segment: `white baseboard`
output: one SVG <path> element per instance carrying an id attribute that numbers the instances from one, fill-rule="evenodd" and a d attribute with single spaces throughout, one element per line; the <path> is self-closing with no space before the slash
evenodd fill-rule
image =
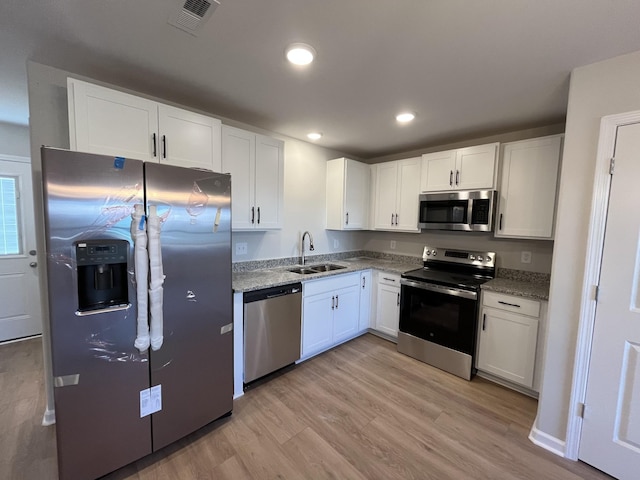
<path id="1" fill-rule="evenodd" d="M 45 426 L 49 426 L 55 424 L 56 421 L 55 416 L 55 411 L 53 410 L 46 409 L 44 414 L 43 416 L 42 425 Z"/>
<path id="2" fill-rule="evenodd" d="M 238 393 L 234 393 L 233 399 L 235 400 L 243 396 L 244 395 L 244 391 L 242 391 Z"/>
<path id="3" fill-rule="evenodd" d="M 529 435 L 529 440 L 536 445 L 561 457 L 565 458 L 565 452 L 566 446 L 565 441 L 560 440 L 548 434 L 541 431 L 537 428 L 537 417 Z"/>

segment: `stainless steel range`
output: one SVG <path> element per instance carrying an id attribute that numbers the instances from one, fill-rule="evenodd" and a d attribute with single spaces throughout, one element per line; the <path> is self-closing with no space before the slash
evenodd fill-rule
<path id="1" fill-rule="evenodd" d="M 424 267 L 404 273 L 401 280 L 401 300 L 399 330 L 397 347 L 398 351 L 463 378 L 470 380 L 474 372 L 474 365 L 480 285 L 495 277 L 495 252 L 465 251 L 425 246 L 423 255 Z"/>

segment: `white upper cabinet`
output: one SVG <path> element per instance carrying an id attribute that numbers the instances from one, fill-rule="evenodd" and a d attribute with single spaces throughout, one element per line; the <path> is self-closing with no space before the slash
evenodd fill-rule
<path id="1" fill-rule="evenodd" d="M 370 172 L 370 166 L 354 160 L 343 158 L 337 158 L 327 162 L 326 197 L 326 228 L 333 230 L 359 230 L 368 228 L 368 215 Z"/>
<path id="2" fill-rule="evenodd" d="M 221 122 L 217 119 L 100 86 L 68 78 L 68 97 L 70 136 L 70 146 L 72 150 L 132 158 L 181 166 L 203 168 L 219 172 L 221 168 Z"/>
<path id="3" fill-rule="evenodd" d="M 495 232 L 496 237 L 526 238 L 535 239 L 552 239 L 558 175 L 561 153 L 562 135 L 546 137 L 504 144 L 502 159 L 502 171 L 499 192 L 499 201 Z"/>
<path id="4" fill-rule="evenodd" d="M 373 166 L 374 170 L 375 184 L 373 197 L 374 211 L 374 229 L 385 230 L 415 232 L 419 231 L 418 226 L 419 191 L 420 185 L 421 157 L 417 157 L 408 159 L 381 163 Z"/>
<path id="5" fill-rule="evenodd" d="M 436 192 L 456 190 L 469 190 L 494 189 L 496 183 L 498 142 L 484 145 L 463 148 L 455 150 L 425 154 L 422 157 L 422 173 L 420 183 L 420 192 Z"/>
<path id="6" fill-rule="evenodd" d="M 284 171 L 284 142 L 275 139 L 236 128 L 222 125 L 222 171 L 232 175 L 232 230 L 265 230 L 282 228 L 283 215 Z"/>

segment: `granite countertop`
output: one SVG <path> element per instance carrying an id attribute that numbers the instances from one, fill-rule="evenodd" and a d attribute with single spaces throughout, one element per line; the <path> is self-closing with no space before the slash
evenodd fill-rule
<path id="1" fill-rule="evenodd" d="M 499 269 L 497 277 L 481 285 L 483 290 L 540 300 L 548 300 L 549 296 L 549 275 L 532 272 L 504 269 Z"/>
<path id="2" fill-rule="evenodd" d="M 291 265 L 237 272 L 233 272 L 232 283 L 234 292 L 244 292 L 283 285 L 291 283 L 307 281 L 342 274 L 370 269 L 374 269 L 399 274 L 421 267 L 421 258 L 418 263 L 411 263 L 407 261 L 400 261 L 360 256 L 338 260 L 329 260 L 322 262 L 312 261 L 307 263 L 307 267 L 322 263 L 329 263 L 344 266 L 345 268 L 326 272 L 304 275 L 288 272 L 297 265 Z"/>

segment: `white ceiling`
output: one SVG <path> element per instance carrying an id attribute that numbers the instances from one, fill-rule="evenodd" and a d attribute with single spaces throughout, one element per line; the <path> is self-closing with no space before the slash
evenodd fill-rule
<path id="1" fill-rule="evenodd" d="M 0 0 L 0 121 L 27 124 L 28 115 L 25 61 L 29 59 L 301 139 L 312 129 L 325 133 L 318 144 L 366 158 L 468 138 L 561 122 L 565 118 L 570 73 L 573 68 L 640 49 L 640 0 L 224 0 L 196 38 L 167 24 L 168 18 L 181 8 L 185 0 Z M 306 69 L 292 68 L 284 59 L 284 48 L 295 41 L 312 44 L 318 52 L 317 61 Z M 398 127 L 393 116 L 404 108 L 417 112 L 417 118 L 411 125 Z"/>

